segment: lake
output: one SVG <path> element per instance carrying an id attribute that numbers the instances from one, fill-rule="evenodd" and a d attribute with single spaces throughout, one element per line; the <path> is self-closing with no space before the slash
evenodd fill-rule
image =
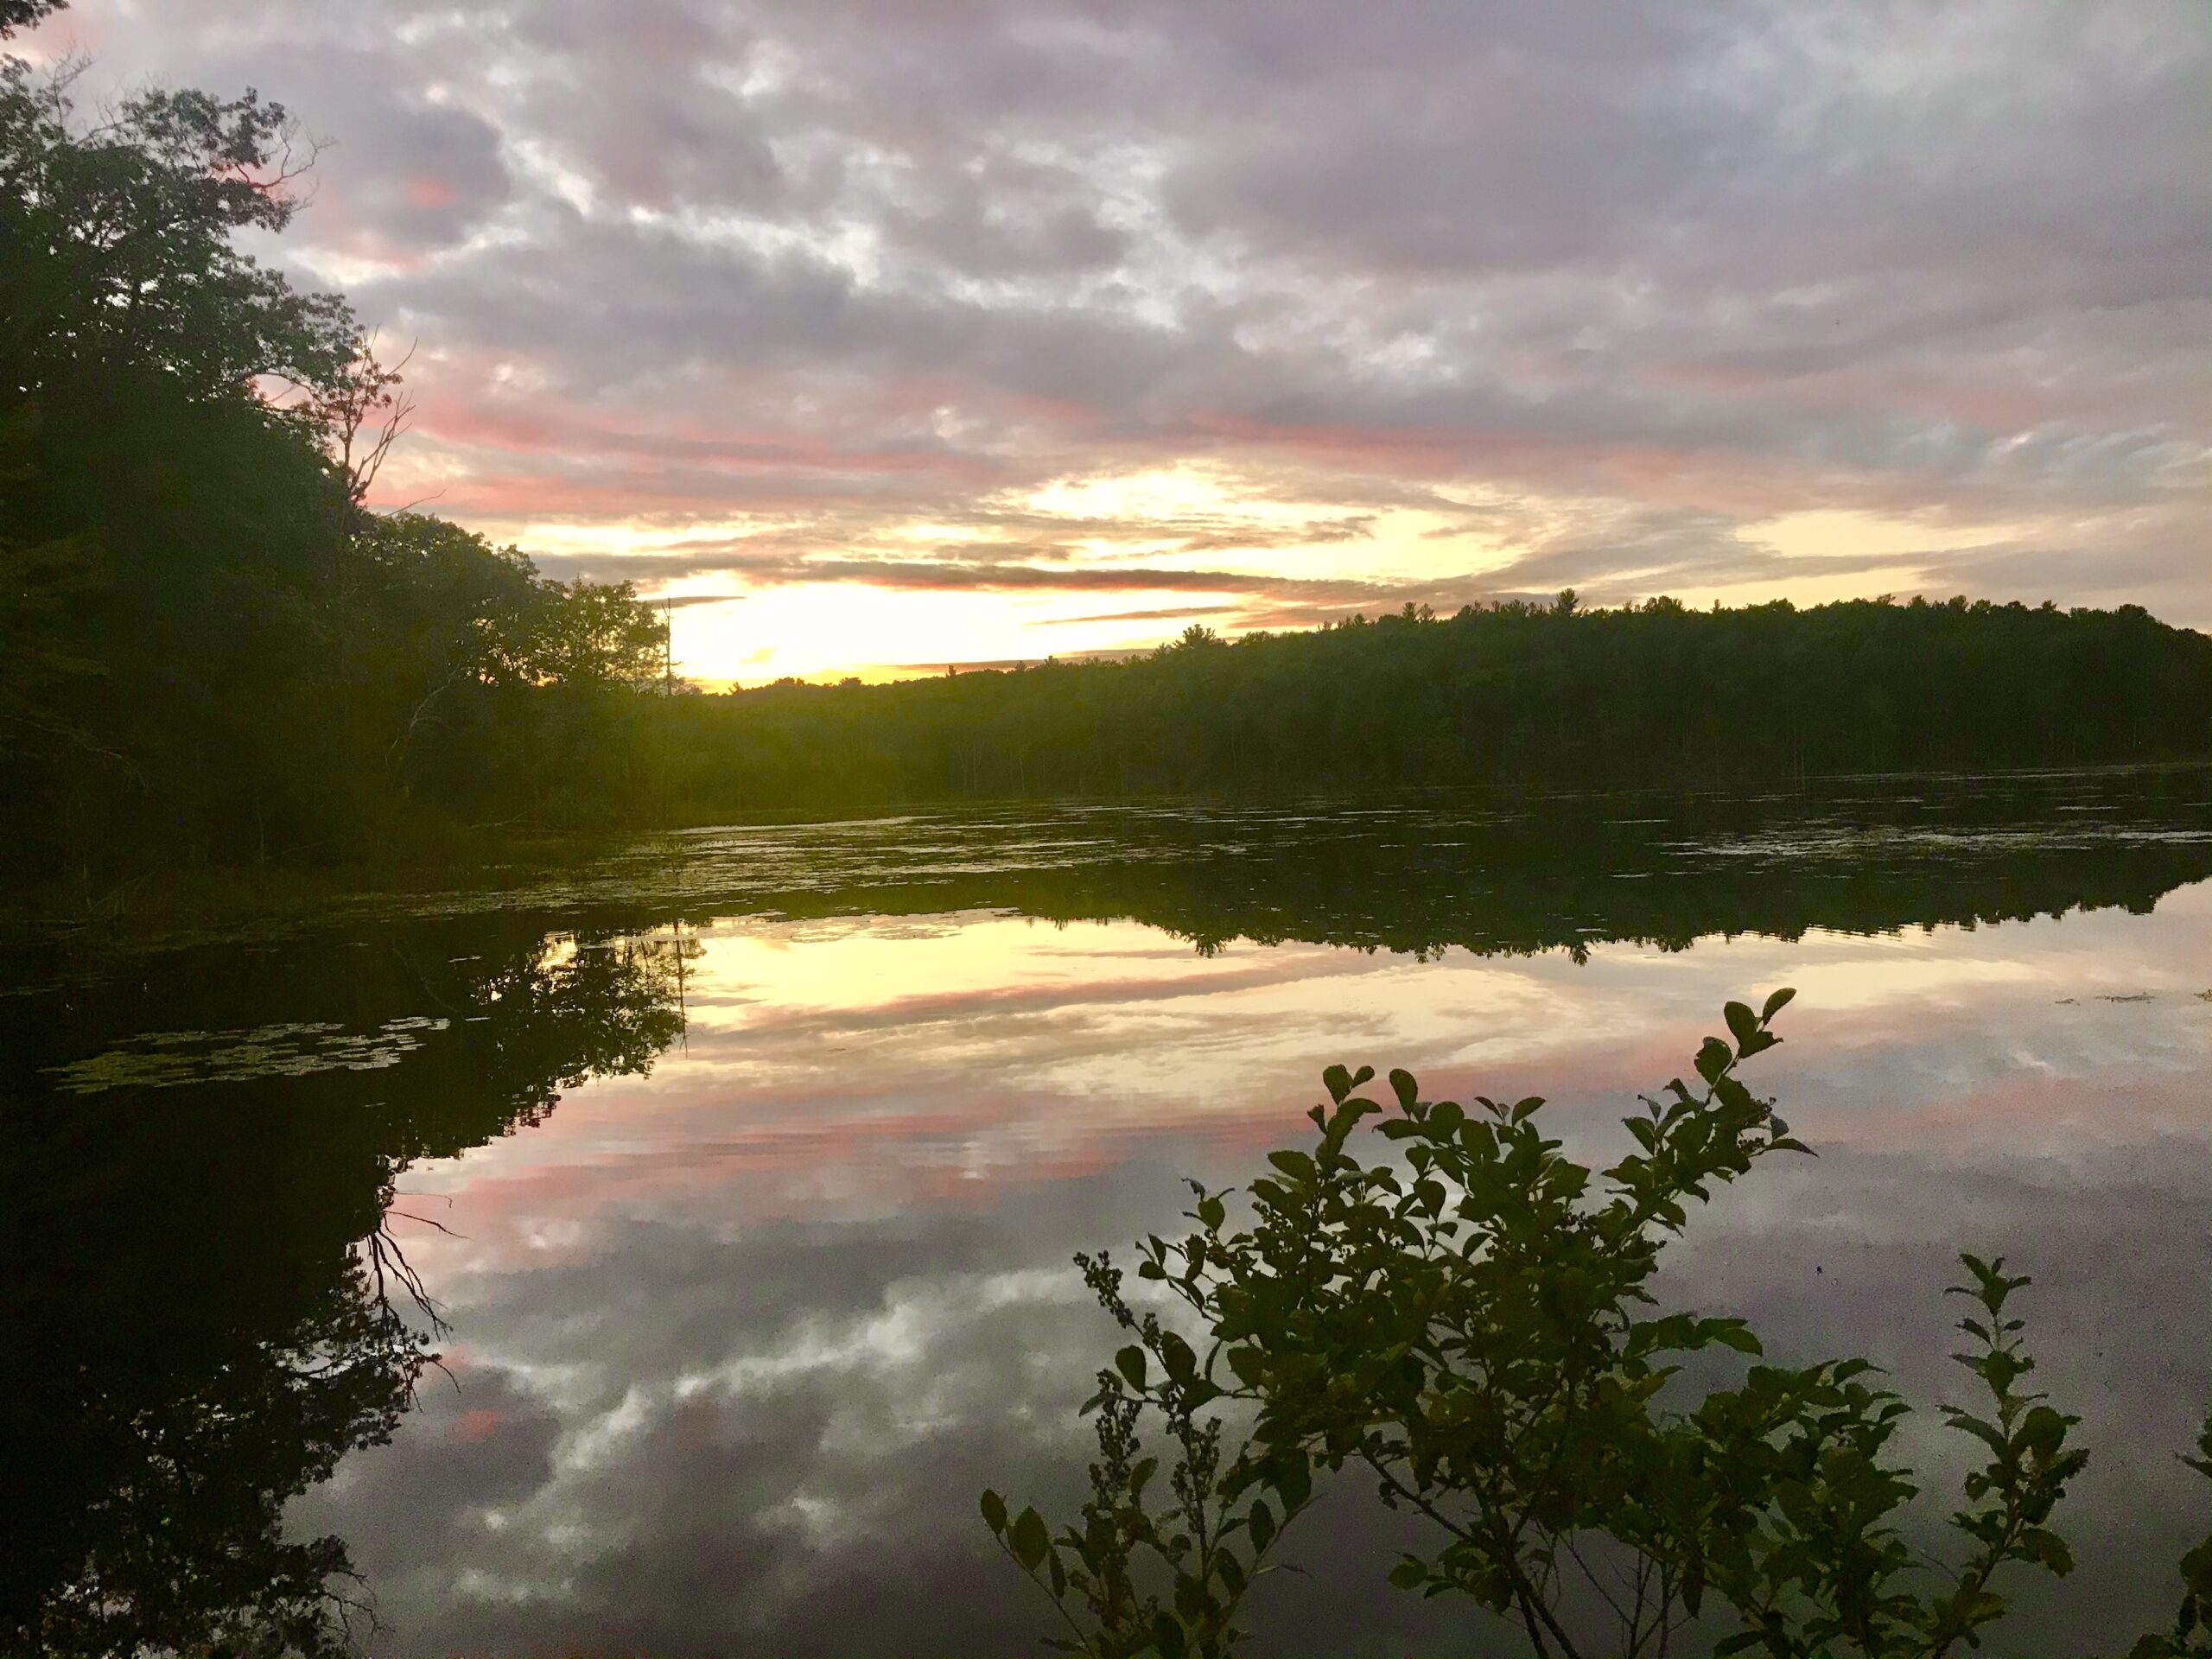
<path id="1" fill-rule="evenodd" d="M 1540 1095 L 1578 1156 L 1618 1149 L 1619 1114 L 1679 1074 L 1729 998 L 1799 988 L 1752 1079 L 1820 1156 L 1768 1160 L 1696 1220 L 1664 1275 L 1681 1305 L 1749 1317 L 1784 1358 L 1864 1351 L 1929 1412 L 1900 1444 L 1939 1474 L 1961 1459 L 1931 1408 L 1958 1397 L 1944 1297 L 1957 1249 L 2003 1255 L 2037 1281 L 2022 1302 L 2047 1386 L 2094 1452 L 2063 1521 L 2082 1566 L 2057 1592 L 2024 1580 L 2025 1651 L 2111 1645 L 2171 1608 L 2174 1554 L 2212 1523 L 2212 1489 L 2177 1465 L 2212 1395 L 2212 772 L 2197 771 L 1828 783 L 1776 797 L 1381 797 L 1349 803 L 1034 805 L 662 836 L 557 874 L 516 872 L 491 891 L 348 899 L 309 923 L 157 950 L 16 953 L 7 960 L 0 1223 L 11 1365 L 0 1579 L 12 1616 L 37 1603 L 56 1649 L 162 1637 L 276 1580 L 351 1561 L 357 1636 L 376 1654 L 960 1655 L 1032 1652 L 1050 1611 L 993 1551 L 975 1509 L 982 1486 L 1071 1513 L 1090 1444 L 1075 1410 L 1116 1342 L 1068 1259 L 1176 1224 L 1185 1176 L 1234 1183 L 1304 1134 L 1326 1063 L 1408 1066 L 1433 1095 Z M 1263 1654 L 1517 1653 L 1465 1610 L 1405 1597 L 1382 1582 L 1401 1537 L 1348 1477 L 1251 1604 Z M 439 1364 L 410 1381 L 421 1297 L 437 1313 Z"/>

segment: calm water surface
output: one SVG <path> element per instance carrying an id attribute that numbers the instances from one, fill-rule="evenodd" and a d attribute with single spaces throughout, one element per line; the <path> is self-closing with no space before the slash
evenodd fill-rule
<path id="1" fill-rule="evenodd" d="M 1547 1095 L 1573 1149 L 1600 1153 L 1630 1097 L 1681 1071 L 1726 997 L 1799 987 L 1759 1080 L 1820 1158 L 1775 1161 L 1713 1205 L 1667 1273 L 1683 1304 L 1749 1315 L 1789 1358 L 1864 1351 L 1923 1402 L 1950 1395 L 1942 1287 L 1955 1249 L 2005 1254 L 2037 1280 L 2029 1306 L 2049 1388 L 2082 1417 L 2094 1460 L 2071 1512 L 2082 1573 L 2038 1609 L 2024 1650 L 2078 1652 L 2161 1612 L 2177 1548 L 2212 1521 L 2212 1495 L 2172 1461 L 2212 1396 L 2212 779 L 2199 772 L 1834 788 L 1788 799 L 1618 798 L 1511 807 L 1455 797 L 1299 808 L 1046 808 L 685 835 L 501 894 L 358 902 L 304 930 L 129 957 L 10 963 L 1 1230 L 13 1328 L 40 1358 L 10 1371 L 6 1592 L 81 1612 L 90 1562 L 113 1593 L 156 1536 L 175 1594 L 226 1595 L 213 1555 L 267 1540 L 341 1540 L 378 1616 L 372 1652 L 922 1656 L 1029 1651 L 1042 1614 L 974 1519 L 982 1484 L 1071 1508 L 1089 1446 L 1074 1410 L 1112 1340 L 1067 1258 L 1173 1223 L 1184 1175 L 1230 1182 L 1299 1134 L 1326 1062 L 1409 1066 L 1431 1094 Z M 1348 1486 L 1256 1602 L 1263 1651 L 1357 1655 L 1518 1650 L 1382 1583 L 1397 1539 Z M 381 1264 L 396 1307 L 419 1322 L 399 1275 L 413 1274 L 451 1326 L 411 1401 L 395 1382 L 404 1340 L 371 1295 Z M 1953 1452 L 1932 1426 L 1905 1445 L 1936 1466 Z"/>

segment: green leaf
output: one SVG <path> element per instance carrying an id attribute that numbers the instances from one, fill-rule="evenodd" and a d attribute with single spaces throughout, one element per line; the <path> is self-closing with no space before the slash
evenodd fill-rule
<path id="1" fill-rule="evenodd" d="M 987 1489 L 982 1493 L 980 1503 L 982 1518 L 994 1535 L 1003 1535 L 1007 1525 L 1007 1514 L 1004 1499 L 994 1491 Z"/>
<path id="2" fill-rule="evenodd" d="M 1277 1529 L 1272 1511 L 1264 1500 L 1255 1500 L 1248 1516 L 1248 1525 L 1255 1552 L 1264 1551 L 1274 1536 Z"/>
<path id="3" fill-rule="evenodd" d="M 1416 1558 L 1408 1557 L 1392 1568 L 1388 1576 L 1389 1583 L 1403 1591 L 1419 1588 L 1427 1579 L 1427 1569 L 1425 1564 Z"/>
<path id="4" fill-rule="evenodd" d="M 2069 1547 L 2056 1535 L 2044 1529 L 2030 1528 L 2021 1535 L 2019 1548 L 2022 1558 L 2038 1563 L 2056 1576 L 2065 1576 L 2073 1571 L 2074 1560 Z"/>
<path id="5" fill-rule="evenodd" d="M 1205 1587 L 1188 1573 L 1179 1573 L 1174 1586 L 1173 1600 L 1177 1611 L 1187 1621 L 1195 1622 L 1206 1611 L 1210 1599 Z"/>
<path id="6" fill-rule="evenodd" d="M 1956 1408 L 1948 1408 L 1946 1415 L 1950 1427 L 1974 1436 L 1986 1444 L 2001 1459 L 2009 1450 L 2006 1438 L 1998 1427 L 1970 1414 Z"/>
<path id="7" fill-rule="evenodd" d="M 2027 1448 L 2048 1455 L 2057 1451 L 2066 1438 L 2069 1424 L 2068 1419 L 2051 1407 L 2038 1405 L 2031 1409 L 2023 1421 L 2017 1438 Z"/>
<path id="8" fill-rule="evenodd" d="M 1147 1357 L 1141 1347 L 1132 1344 L 1118 1351 L 1115 1357 L 1116 1368 L 1133 1387 L 1141 1390 L 1146 1387 L 1147 1373 Z"/>
<path id="9" fill-rule="evenodd" d="M 1759 1020 L 1747 1004 L 1732 1000 L 1724 1006 L 1724 1017 L 1726 1024 L 1739 1048 L 1758 1035 Z"/>
<path id="10" fill-rule="evenodd" d="M 1708 1084 L 1715 1084 L 1734 1062 L 1735 1054 L 1729 1046 L 1716 1038 L 1707 1037 L 1694 1060 L 1695 1069 Z"/>
<path id="11" fill-rule="evenodd" d="M 1764 1006 L 1761 1015 L 1761 1022 L 1770 1021 L 1777 1013 L 1796 997 L 1796 990 L 1793 988 L 1785 987 L 1777 989 L 1770 995 Z"/>
<path id="12" fill-rule="evenodd" d="M 1413 1074 L 1402 1069 L 1393 1069 L 1389 1074 L 1389 1080 L 1402 1109 L 1409 1111 L 1418 1101 L 1418 1084 Z"/>
<path id="13" fill-rule="evenodd" d="M 1024 1509 L 1013 1522 L 1008 1534 L 1008 1545 L 1016 1560 L 1026 1571 L 1035 1572 L 1042 1564 L 1050 1548 L 1049 1535 L 1045 1522 L 1033 1507 Z"/>
<path id="14" fill-rule="evenodd" d="M 1735 1320 L 1716 1320 L 1709 1323 L 1707 1331 L 1712 1340 L 1737 1351 L 1751 1356 L 1761 1356 L 1764 1352 L 1760 1340 L 1743 1322 Z"/>
<path id="15" fill-rule="evenodd" d="M 2212 1595 L 2212 1537 L 2194 1547 L 2181 1557 L 2180 1567 L 2184 1583 L 2196 1595 Z"/>
<path id="16" fill-rule="evenodd" d="M 1324 1084 L 1333 1102 L 1340 1103 L 1348 1096 L 1354 1086 L 1350 1071 L 1340 1064 L 1333 1064 L 1325 1069 L 1323 1075 Z"/>

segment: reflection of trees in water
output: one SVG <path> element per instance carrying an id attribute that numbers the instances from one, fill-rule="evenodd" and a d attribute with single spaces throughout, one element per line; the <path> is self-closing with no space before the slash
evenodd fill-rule
<path id="1" fill-rule="evenodd" d="M 149 960 L 128 982 L 70 996 L 0 998 L 0 1043 L 20 1093 L 0 1096 L 0 1330 L 14 1345 L 0 1425 L 0 1652 L 330 1646 L 343 1634 L 346 1554 L 335 1540 L 287 1541 L 282 1511 L 354 1448 L 388 1439 L 423 1376 L 430 1342 L 397 1261 L 378 1249 L 403 1170 L 542 1121 L 564 1090 L 592 1077 L 643 1072 L 683 1030 L 683 974 L 696 942 L 620 931 L 676 902 L 642 895 L 607 907 L 603 931 L 558 935 L 509 915 L 414 925 L 396 938 L 313 939 L 257 956 L 208 950 Z M 2212 876 L 2197 794 L 2131 807 L 2096 782 L 2101 824 L 2136 818 L 2145 834 L 2100 840 L 2032 802 L 1997 801 L 1980 813 L 1859 804 L 1825 823 L 1783 803 L 1659 810 L 1586 803 L 1480 817 L 1416 810 L 1385 820 L 1249 815 L 1229 823 L 1136 814 L 1103 823 L 1058 864 L 992 868 L 980 834 L 967 871 L 891 887 L 899 859 L 871 856 L 869 879 L 775 900 L 786 914 L 935 912 L 1005 906 L 1056 919 L 1130 917 L 1211 947 L 1231 938 L 1319 940 L 1368 949 L 1573 950 L 1607 938 L 1680 944 L 1714 932 L 1882 929 L 2024 916 L 2104 904 L 2144 910 L 2177 886 Z M 757 892 L 722 907 L 766 909 Z"/>
<path id="2" fill-rule="evenodd" d="M 682 1029 L 681 981 L 693 939 L 511 935 L 502 944 L 424 969 L 425 953 L 301 951 L 264 964 L 232 958 L 226 1001 L 258 1014 L 273 1001 L 373 1028 L 381 1011 L 431 1004 L 446 1023 L 392 1067 L 64 1094 L 49 1090 L 0 1099 L 0 1317 L 16 1352 L 0 1422 L 0 1650 L 83 1654 L 141 1650 L 321 1651 L 341 1646 L 360 1609 L 340 1540 L 285 1538 L 284 1504 L 331 1473 L 346 1451 L 387 1441 L 434 1356 L 428 1294 L 385 1226 L 400 1171 L 418 1158 L 448 1156 L 546 1116 L 563 1091 L 595 1076 L 644 1072 Z M 203 958 L 170 969 L 206 978 Z"/>
<path id="3" fill-rule="evenodd" d="M 35 1534 L 12 1541 L 6 1574 L 10 1638 L 36 1650 L 73 1654 L 196 1647 L 319 1650 L 333 1646 L 353 1604 L 341 1587 L 346 1557 L 338 1539 L 286 1541 L 280 1525 L 285 1501 L 330 1475 L 344 1452 L 388 1440 L 425 1361 L 425 1339 L 371 1290 L 360 1260 L 348 1256 L 281 1332 L 218 1329 L 197 1344 L 156 1344 L 124 1356 L 105 1341 L 81 1345 L 56 1378 L 64 1397 L 33 1402 L 33 1419 L 22 1424 L 46 1471 L 39 1484 L 11 1488 L 41 1494 L 9 1528 Z"/>
<path id="4" fill-rule="evenodd" d="M 1021 907 L 1056 921 L 1129 918 L 1175 934 L 1209 956 L 1242 938 L 1261 945 L 1297 940 L 1432 957 L 1453 946 L 1485 955 L 1525 955 L 1560 949 L 1581 960 L 1594 945 L 1619 942 L 1677 951 L 1706 937 L 1750 934 L 1794 940 L 1813 929 L 1867 934 L 1939 925 L 1975 925 L 2110 906 L 2144 913 L 2174 888 L 2212 876 L 2212 842 L 2116 847 L 1965 846 L 1935 851 L 1866 842 L 1808 858 L 1783 847 L 1720 859 L 1619 840 L 1592 849 L 1522 844 L 1437 846 L 1413 840 L 1359 850 L 1324 842 L 1179 864 L 1135 863 L 1110 873 L 1053 873 L 1026 882 Z"/>
<path id="5" fill-rule="evenodd" d="M 1610 941 L 1679 950 L 1706 937 L 1749 933 L 1794 940 L 1814 928 L 1871 934 L 1917 926 L 1970 925 L 2109 906 L 2145 912 L 2171 890 L 2212 877 L 2212 817 L 2202 772 L 2171 778 L 2018 780 L 2009 787 L 1821 803 L 1783 798 L 1565 800 L 1484 812 L 1459 797 L 1374 812 L 1138 812 L 1085 821 L 1093 839 L 1065 862 L 1024 861 L 895 887 L 852 887 L 777 899 L 791 915 L 1010 908 L 1056 922 L 1131 919 L 1179 936 L 1209 956 L 1241 939 L 1268 945 L 1293 940 L 1431 957 L 1453 946 L 1491 956 L 1562 950 L 1579 957 Z"/>

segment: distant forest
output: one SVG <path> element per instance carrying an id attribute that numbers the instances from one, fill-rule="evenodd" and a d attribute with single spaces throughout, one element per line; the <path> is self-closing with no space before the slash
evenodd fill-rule
<path id="1" fill-rule="evenodd" d="M 1700 613 L 1666 598 L 1618 610 L 1582 610 L 1565 594 L 1548 607 L 1509 601 L 1439 618 L 1420 610 L 1226 643 L 1199 629 L 1135 662 L 1058 664 L 882 686 L 779 684 L 725 696 L 681 698 L 671 710 L 672 795 L 696 811 L 928 798 L 1200 790 L 1218 786 L 1720 785 L 1856 772 L 2082 765 L 2189 758 L 2212 753 L 2212 638 L 2164 625 L 2135 606 L 2107 612 L 2012 604 L 1855 601 L 1799 610 L 1786 603 Z"/>
<path id="2" fill-rule="evenodd" d="M 10 59 L 0 64 L 0 853 L 19 876 L 105 879 L 157 865 L 357 859 L 490 828 L 613 828 L 964 798 L 1476 783 L 1548 788 L 1752 782 L 1868 770 L 2061 766 L 2197 758 L 2212 753 L 2212 640 L 2142 612 L 1888 601 L 1694 612 L 1665 598 L 1614 611 L 1558 601 L 1353 620 L 1313 632 L 1220 640 L 1202 628 L 1138 660 L 969 673 L 888 686 L 779 684 L 709 696 L 664 677 L 661 620 L 629 585 L 549 582 L 521 555 L 429 515 L 368 510 L 375 475 L 407 415 L 400 379 L 340 297 L 302 292 L 238 249 L 240 233 L 281 232 L 295 210 L 298 149 L 285 111 L 257 98 L 151 92 L 92 120 L 71 108 L 67 84 Z"/>

